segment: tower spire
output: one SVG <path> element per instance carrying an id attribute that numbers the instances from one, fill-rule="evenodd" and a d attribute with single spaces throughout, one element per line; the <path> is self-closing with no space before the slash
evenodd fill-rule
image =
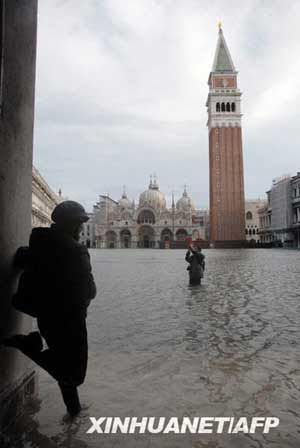
<path id="1" fill-rule="evenodd" d="M 173 189 L 172 191 L 172 210 L 176 209 L 175 208 L 174 193 Z"/>
<path id="2" fill-rule="evenodd" d="M 236 72 L 231 56 L 224 37 L 221 22 L 218 22 L 219 30 L 218 40 L 213 63 L 212 72 L 217 73 L 234 73 Z"/>
<path id="3" fill-rule="evenodd" d="M 153 189 L 158 190 L 159 188 L 159 186 L 157 180 L 157 176 L 155 172 L 153 176 L 154 177 L 153 188 Z"/>
<path id="4" fill-rule="evenodd" d="M 151 173 L 150 178 L 149 189 L 152 189 L 153 187 L 152 179 L 152 175 Z"/>

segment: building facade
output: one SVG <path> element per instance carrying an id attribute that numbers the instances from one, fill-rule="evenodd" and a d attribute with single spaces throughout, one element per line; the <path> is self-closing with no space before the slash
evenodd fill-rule
<path id="1" fill-rule="evenodd" d="M 298 172 L 297 175 L 291 178 L 291 185 L 292 207 L 292 228 L 291 228 L 293 235 L 294 246 L 300 248 L 300 172 Z"/>
<path id="2" fill-rule="evenodd" d="M 208 214 L 206 210 L 197 210 L 185 187 L 181 198 L 175 203 L 173 196 L 171 207 L 167 207 L 165 196 L 160 190 L 157 179 L 151 180 L 148 189 L 141 193 L 137 206 L 128 198 L 124 190 L 121 198 L 117 201 L 105 195 L 100 196 L 100 200 L 94 207 L 93 215 L 87 223 L 81 237 L 82 243 L 96 248 L 168 248 L 175 247 L 179 248 L 187 246 L 187 241 L 193 240 L 204 247 L 208 247 Z M 86 234 L 89 225 L 89 235 Z"/>
<path id="3" fill-rule="evenodd" d="M 221 26 L 220 25 L 218 40 L 212 70 L 208 79 L 209 91 L 206 107 L 208 112 L 209 148 L 210 200 L 210 237 L 213 247 L 239 246 L 245 239 L 245 208 L 243 162 L 241 118 L 241 93 L 237 85 L 237 72 L 235 68 L 225 40 Z"/>
<path id="4" fill-rule="evenodd" d="M 93 221 L 93 217 L 94 217 L 93 213 L 87 213 L 89 217 L 89 220 L 83 224 L 82 233 L 81 231 L 80 240 L 81 244 L 84 244 L 87 248 L 91 248 L 96 247 L 95 236 L 95 226 Z"/>
<path id="5" fill-rule="evenodd" d="M 267 204 L 265 200 L 258 199 L 254 200 L 245 200 L 245 233 L 247 241 L 252 242 L 258 243 L 260 240 L 260 229 L 261 225 L 260 220 L 259 210 L 266 206 Z"/>
<path id="6" fill-rule="evenodd" d="M 51 214 L 56 205 L 61 201 L 61 191 L 58 195 L 54 193 L 40 173 L 34 166 L 32 172 L 32 206 L 31 221 L 32 227 L 49 227 L 52 221 L 51 218 Z"/>
<path id="7" fill-rule="evenodd" d="M 300 173 L 293 177 L 289 176 L 284 176 L 274 180 L 271 188 L 267 193 L 267 205 L 259 209 L 260 229 L 260 242 L 267 243 L 274 245 L 288 247 L 296 247 L 300 248 L 299 234 L 300 230 Z"/>
<path id="8" fill-rule="evenodd" d="M 290 176 L 285 176 L 282 178 L 274 180 L 270 193 L 271 213 L 271 225 L 273 237 L 273 241 L 280 243 L 286 246 L 292 245 L 293 237 L 291 230 L 292 222 L 292 212 L 291 189 L 291 180 Z"/>
<path id="9" fill-rule="evenodd" d="M 271 208 L 270 191 L 269 191 L 265 194 L 267 194 L 267 200 L 265 204 L 258 210 L 259 220 L 259 230 L 260 242 L 264 244 L 268 244 L 272 243 L 273 237 L 272 239 L 271 217 L 272 212 Z"/>

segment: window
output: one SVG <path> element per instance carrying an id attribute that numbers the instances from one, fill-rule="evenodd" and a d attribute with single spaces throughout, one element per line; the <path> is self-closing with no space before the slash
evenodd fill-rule
<path id="1" fill-rule="evenodd" d="M 252 220 L 253 217 L 251 211 L 248 211 L 246 214 L 246 219 L 248 220 Z"/>
<path id="2" fill-rule="evenodd" d="M 235 104 L 236 103 L 232 103 L 231 106 L 231 111 L 234 112 L 235 112 L 236 109 Z"/>
<path id="3" fill-rule="evenodd" d="M 226 111 L 229 112 L 230 112 L 230 103 L 227 103 L 226 106 Z"/>
<path id="4" fill-rule="evenodd" d="M 220 112 L 220 104 L 219 101 L 216 105 L 216 112 Z"/>
<path id="5" fill-rule="evenodd" d="M 221 111 L 224 112 L 225 112 L 225 103 L 222 103 L 221 106 Z"/>

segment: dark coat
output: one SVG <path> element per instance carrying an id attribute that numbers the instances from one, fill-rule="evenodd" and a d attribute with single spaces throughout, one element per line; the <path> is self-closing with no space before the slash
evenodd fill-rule
<path id="1" fill-rule="evenodd" d="M 200 252 L 193 251 L 193 252 L 189 250 L 186 254 L 185 259 L 189 264 L 188 271 L 189 269 L 190 283 L 191 284 L 200 284 L 203 274 L 205 267 L 204 255 Z"/>
<path id="2" fill-rule="evenodd" d="M 17 254 L 16 264 L 24 270 L 20 278 L 17 296 L 22 297 L 30 297 L 36 308 L 36 317 L 54 315 L 58 317 L 85 316 L 87 308 L 90 302 L 96 295 L 96 288 L 91 271 L 90 257 L 87 249 L 70 236 L 56 229 L 55 224 L 50 228 L 34 228 L 31 234 L 28 248 L 21 248 Z"/>
<path id="3" fill-rule="evenodd" d="M 58 381 L 69 385 L 76 386 L 83 383 L 87 367 L 88 350 L 86 320 L 86 311 L 90 302 L 96 295 L 96 289 L 91 270 L 90 258 L 87 249 L 70 236 L 58 230 L 54 224 L 49 228 L 34 228 L 30 237 L 29 247 L 19 249 L 16 258 L 16 265 L 24 270 L 20 277 L 18 289 L 14 300 L 32 305 L 32 315 L 36 317 L 40 332 L 47 342 L 48 349 L 36 354 L 32 359 L 48 372 Z"/>

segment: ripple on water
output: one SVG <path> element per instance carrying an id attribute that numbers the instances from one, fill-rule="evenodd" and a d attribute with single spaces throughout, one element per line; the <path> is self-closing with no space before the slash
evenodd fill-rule
<path id="1" fill-rule="evenodd" d="M 41 372 L 40 377 L 40 410 L 34 414 L 35 428 L 27 431 L 27 438 L 32 437 L 32 446 L 62 446 L 79 448 L 104 446 L 173 447 L 239 448 L 258 447 L 291 448 L 300 446 L 300 422 L 299 418 L 300 380 L 299 344 L 300 340 L 300 252 L 283 250 L 205 250 L 207 268 L 202 287 L 189 287 L 183 251 L 137 250 L 93 250 L 91 256 L 99 293 L 90 308 L 88 318 L 90 349 L 90 358 L 87 380 L 81 391 L 84 400 L 90 404 L 89 415 L 113 415 L 117 416 L 138 415 L 190 416 L 225 415 L 248 416 L 275 415 L 281 419 L 280 429 L 268 435 L 257 434 L 232 437 L 228 436 L 183 437 L 136 437 L 134 445 L 131 438 L 121 437 L 100 439 L 96 436 L 87 437 L 88 415 L 84 416 L 71 428 L 65 425 L 59 426 L 59 417 L 64 411 L 55 383 Z M 44 445 L 36 444 L 39 436 Z"/>

